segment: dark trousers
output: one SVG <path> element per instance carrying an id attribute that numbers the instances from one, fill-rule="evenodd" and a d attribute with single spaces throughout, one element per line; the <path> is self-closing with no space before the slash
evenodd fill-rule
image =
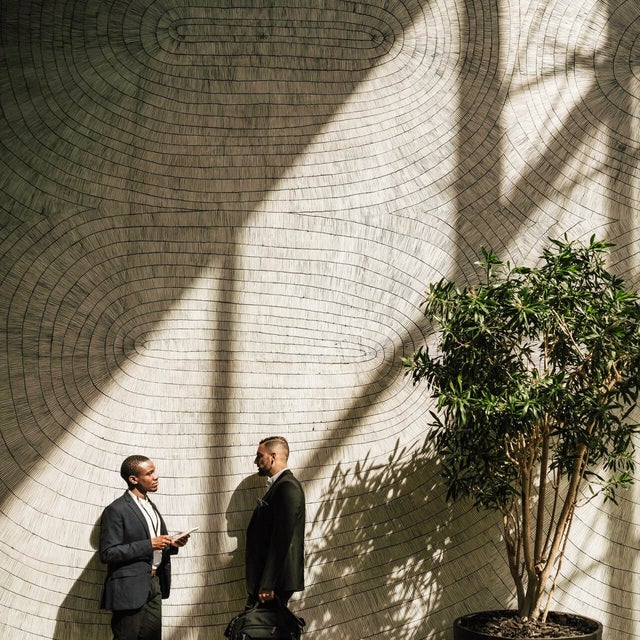
<path id="1" fill-rule="evenodd" d="M 159 581 L 158 577 L 152 577 L 148 599 L 145 605 L 139 609 L 129 610 L 113 611 L 111 623 L 114 640 L 161 640 L 162 630 L 162 600 Z"/>

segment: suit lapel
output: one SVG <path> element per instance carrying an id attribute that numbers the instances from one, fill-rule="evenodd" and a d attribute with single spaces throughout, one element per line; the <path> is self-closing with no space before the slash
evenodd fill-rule
<path id="1" fill-rule="evenodd" d="M 284 478 L 292 473 L 289 469 L 285 469 L 282 473 L 276 480 L 269 488 L 262 500 L 268 503 L 268 499 L 271 495 L 275 488 L 282 480 Z"/>
<path id="2" fill-rule="evenodd" d="M 133 512 L 146 533 L 150 531 L 146 520 L 140 509 L 131 496 L 127 490 L 124 495 L 126 501 L 129 507 Z"/>
<path id="3" fill-rule="evenodd" d="M 151 501 L 149 497 L 147 495 L 147 498 L 158 518 L 158 524 L 160 533 L 163 533 L 165 527 L 163 519 L 160 513 L 155 504 Z"/>

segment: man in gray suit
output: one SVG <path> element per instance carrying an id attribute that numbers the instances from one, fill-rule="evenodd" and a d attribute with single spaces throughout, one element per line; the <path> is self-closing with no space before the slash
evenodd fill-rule
<path id="1" fill-rule="evenodd" d="M 285 606 L 293 592 L 304 590 L 304 556 L 305 496 L 300 483 L 288 468 L 289 447 L 286 439 L 280 436 L 272 436 L 262 440 L 259 444 L 255 460 L 259 475 L 267 478 L 267 492 L 255 508 L 247 530 L 245 563 L 247 588 L 249 596 L 247 603 L 248 608 L 257 602 L 265 603 L 278 598 Z"/>
<path id="2" fill-rule="evenodd" d="M 169 596 L 171 581 L 170 556 L 178 552 L 178 548 L 187 543 L 188 535 L 178 539 L 172 539 L 161 515 L 147 495 L 158 490 L 158 477 L 154 463 L 146 456 L 134 455 L 123 460 L 120 473 L 129 487 L 126 492 L 104 509 L 101 520 L 100 535 L 100 560 L 109 566 L 102 594 L 101 608 L 112 610 L 111 626 L 115 640 L 160 640 L 162 631 L 161 600 Z"/>

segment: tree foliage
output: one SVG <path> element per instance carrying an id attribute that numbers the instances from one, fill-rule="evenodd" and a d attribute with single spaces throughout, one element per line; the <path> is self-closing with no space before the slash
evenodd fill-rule
<path id="1" fill-rule="evenodd" d="M 546 617 L 575 508 L 585 486 L 615 502 L 617 491 L 633 482 L 634 462 L 634 437 L 639 427 L 631 418 L 640 385 L 640 306 L 636 294 L 626 290 L 624 280 L 606 270 L 605 259 L 611 245 L 591 238 L 589 244 L 552 239 L 537 268 L 511 267 L 490 251 L 482 250 L 483 281 L 479 286 L 460 288 L 446 279 L 431 285 L 425 295 L 424 313 L 437 327 L 437 343 L 433 353 L 426 344 L 404 362 L 414 383 L 428 382 L 436 401 L 431 436 L 441 462 L 449 499 L 470 498 L 478 508 L 495 509 L 502 514 L 507 557 L 515 585 L 521 617 L 536 619 Z"/>

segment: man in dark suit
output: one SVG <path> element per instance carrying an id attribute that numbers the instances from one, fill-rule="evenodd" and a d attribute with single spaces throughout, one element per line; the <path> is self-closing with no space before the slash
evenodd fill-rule
<path id="1" fill-rule="evenodd" d="M 259 444 L 255 460 L 259 475 L 267 477 L 267 492 L 255 508 L 247 530 L 245 564 L 248 595 L 247 607 L 259 602 L 268 602 L 278 598 L 285 606 L 294 592 L 304 590 L 304 556 L 305 496 L 300 483 L 288 468 L 289 447 L 285 437 L 273 436 L 262 440 Z"/>
<path id="2" fill-rule="evenodd" d="M 147 495 L 158 490 L 158 476 L 154 463 L 145 456 L 134 455 L 126 458 L 122 464 L 120 474 L 129 487 L 126 492 L 104 509 L 101 520 L 100 535 L 100 560 L 109 567 L 102 594 L 101 608 L 112 610 L 111 626 L 115 640 L 161 640 L 161 600 L 169 596 L 171 580 L 170 556 L 178 552 L 178 547 L 185 545 L 189 535 L 176 539 L 169 536 L 164 520 Z"/>

